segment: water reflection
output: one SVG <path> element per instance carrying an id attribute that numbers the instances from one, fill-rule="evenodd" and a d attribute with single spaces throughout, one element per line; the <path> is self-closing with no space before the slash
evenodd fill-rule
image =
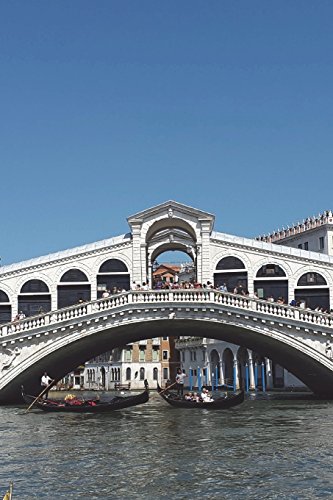
<path id="1" fill-rule="evenodd" d="M 105 415 L 73 414 L 44 414 L 36 411 L 26 414 L 24 408 L 0 407 L 0 420 L 2 459 L 0 474 L 0 483 L 4 492 L 10 480 L 14 481 L 14 498 L 27 499 L 37 498 L 68 499 L 90 498 L 135 499 L 188 499 L 197 498 L 212 499 L 259 498 L 299 499 L 330 498 L 333 494 L 333 463 L 331 429 L 333 406 L 331 402 L 299 400 L 249 400 L 239 407 L 224 411 L 213 412 L 172 408 L 154 394 L 148 404 Z"/>

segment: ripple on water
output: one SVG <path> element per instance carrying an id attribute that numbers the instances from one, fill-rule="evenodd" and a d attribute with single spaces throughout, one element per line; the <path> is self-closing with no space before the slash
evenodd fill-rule
<path id="1" fill-rule="evenodd" d="M 298 499 L 331 498 L 333 494 L 333 463 L 331 429 L 333 404 L 313 401 L 248 401 L 231 411 L 219 412 L 175 410 L 156 397 L 152 397 L 148 404 L 107 415 L 44 414 L 36 411 L 26 414 L 23 408 L 0 407 L 2 458 L 0 472 L 0 482 L 4 492 L 10 480 L 14 481 L 14 495 L 23 500 L 35 498 L 62 499 L 101 498 L 124 499 L 197 499 L 236 499 L 242 496 L 247 499 Z"/>

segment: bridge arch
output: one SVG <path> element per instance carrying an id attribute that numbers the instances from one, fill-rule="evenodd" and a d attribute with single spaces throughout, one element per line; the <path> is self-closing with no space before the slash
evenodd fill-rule
<path id="1" fill-rule="evenodd" d="M 318 336 L 312 335 L 312 340 L 305 344 L 294 336 L 288 336 L 289 330 L 283 331 L 273 321 L 273 326 L 269 323 L 250 320 L 245 314 L 243 322 L 238 314 L 220 315 L 217 309 L 207 308 L 199 309 L 194 307 L 192 313 L 188 303 L 184 304 L 184 308 L 177 308 L 176 317 L 169 318 L 169 312 L 164 303 L 160 310 L 155 302 L 146 302 L 143 309 L 139 307 L 138 312 L 134 311 L 132 301 L 127 308 L 121 308 L 110 312 L 110 316 L 103 307 L 100 314 L 95 313 L 84 322 L 74 314 L 72 328 L 67 314 L 64 315 L 66 328 L 55 328 L 51 325 L 51 332 L 60 332 L 47 337 L 40 333 L 32 336 L 22 331 L 22 343 L 16 335 L 14 343 L 17 344 L 15 355 L 2 340 L 2 349 L 18 359 L 22 350 L 23 358 L 20 366 L 14 364 L 12 369 L 4 372 L 1 381 L 0 402 L 19 397 L 20 386 L 22 383 L 34 392 L 38 392 L 40 374 L 46 369 L 57 379 L 63 377 L 77 366 L 104 352 L 141 340 L 167 335 L 171 328 L 175 336 L 192 335 L 225 341 L 244 346 L 261 356 L 270 358 L 305 382 L 315 392 L 322 393 L 326 391 L 333 397 L 333 363 L 318 352 Z M 234 352 L 228 348 L 222 353 L 226 379 L 233 380 L 233 369 L 237 360 L 237 345 Z M 37 349 L 33 348 L 40 337 L 41 346 Z M 27 345 L 31 345 L 32 350 L 30 354 L 25 350 Z M 114 377 L 118 376 L 118 371 L 114 370 Z M 133 298 L 141 295 L 130 294 Z M 156 313 L 158 319 L 153 319 Z"/>
<path id="2" fill-rule="evenodd" d="M 169 230 L 178 229 L 184 232 L 189 235 L 194 242 L 197 242 L 197 236 L 195 228 L 195 225 L 183 219 L 177 218 L 178 217 L 166 218 L 165 217 L 158 220 L 152 221 L 147 222 L 143 224 L 142 229 L 142 236 L 148 244 L 156 234 L 164 230 Z"/>

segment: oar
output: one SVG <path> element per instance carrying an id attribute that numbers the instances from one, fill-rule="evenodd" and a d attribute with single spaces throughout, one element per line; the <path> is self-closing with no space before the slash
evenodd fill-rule
<path id="1" fill-rule="evenodd" d="M 172 387 L 178 383 L 176 382 L 174 382 L 174 383 L 164 389 L 165 390 L 160 391 L 159 395 L 160 394 L 161 394 L 167 391 Z"/>
<path id="2" fill-rule="evenodd" d="M 26 410 L 26 414 L 29 411 L 36 402 L 39 399 L 57 382 L 56 380 L 52 380 L 49 385 L 45 387 L 42 391 L 34 400 Z"/>

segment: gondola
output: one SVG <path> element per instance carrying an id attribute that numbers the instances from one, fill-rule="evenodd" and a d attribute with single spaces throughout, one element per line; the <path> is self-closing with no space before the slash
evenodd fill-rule
<path id="1" fill-rule="evenodd" d="M 236 406 L 240 404 L 244 401 L 244 391 L 240 391 L 236 393 L 229 394 L 224 397 L 220 397 L 215 399 L 211 402 L 199 402 L 182 399 L 179 398 L 174 392 L 166 390 L 162 390 L 158 384 L 157 386 L 157 391 L 164 400 L 169 404 L 174 407 L 179 408 L 183 408 L 194 409 L 192 408 L 213 410 L 228 409 L 232 407 Z"/>
<path id="2" fill-rule="evenodd" d="M 85 400 L 78 404 L 68 404 L 63 400 L 41 399 L 42 398 L 37 399 L 33 396 L 26 394 L 23 386 L 21 387 L 23 400 L 30 405 L 34 402 L 35 407 L 46 412 L 60 412 L 83 413 L 103 413 L 110 412 L 138 405 L 146 403 L 149 399 L 149 391 L 147 385 L 144 391 L 136 395 L 128 396 L 124 397 L 120 396 L 116 396 L 107 402 L 100 401 L 97 399 Z"/>

